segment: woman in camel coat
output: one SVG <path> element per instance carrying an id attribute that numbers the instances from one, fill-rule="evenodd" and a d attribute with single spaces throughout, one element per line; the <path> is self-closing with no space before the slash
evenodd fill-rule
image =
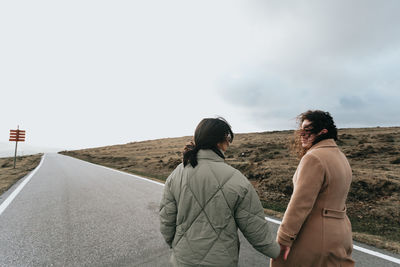
<path id="1" fill-rule="evenodd" d="M 300 129 L 298 133 L 299 138 L 298 147 L 301 160 L 293 178 L 294 190 L 277 235 L 278 242 L 281 246 L 281 254 L 279 258 L 271 262 L 271 267 L 284 266 L 305 266 L 309 267 L 338 266 L 354 266 L 354 262 L 351 257 L 352 249 L 352 239 L 351 224 L 346 214 L 346 200 L 352 178 L 352 172 L 349 164 L 344 154 L 340 151 L 335 142 L 337 138 L 337 130 L 332 118 L 328 112 L 316 111 L 308 111 L 299 115 Z"/>

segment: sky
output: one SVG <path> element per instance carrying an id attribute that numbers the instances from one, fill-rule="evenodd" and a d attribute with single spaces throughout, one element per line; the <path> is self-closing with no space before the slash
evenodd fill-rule
<path id="1" fill-rule="evenodd" d="M 222 116 L 231 124 L 234 132 L 241 133 L 291 129 L 296 127 L 295 116 L 309 109 L 319 109 L 330 112 L 339 128 L 355 127 L 400 126 L 400 15 L 400 0 L 371 1 L 365 0 L 343 1 L 270 1 L 266 0 L 224 1 L 151 0 L 141 1 L 74 1 L 21 1 L 0 1 L 0 76 L 1 104 L 0 143 L 15 146 L 8 139 L 10 129 L 20 128 L 26 130 L 26 145 L 65 149 L 76 149 L 118 144 L 153 139 L 191 135 L 201 118 Z"/>

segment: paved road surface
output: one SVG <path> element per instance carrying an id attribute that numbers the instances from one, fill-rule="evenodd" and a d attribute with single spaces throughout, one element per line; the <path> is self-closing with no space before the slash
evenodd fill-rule
<path id="1" fill-rule="evenodd" d="M 56 154 L 46 154 L 40 167 L 16 197 L 0 216 L 0 266 L 168 266 L 169 250 L 159 231 L 158 206 L 163 188 L 160 184 L 154 183 L 76 159 Z M 240 257 L 240 266 L 268 266 L 268 259 L 251 248 L 247 241 L 243 239 Z M 398 264 L 356 251 L 354 257 L 358 266 L 399 266 Z M 18 185 L 18 184 L 0 197 L 0 203 L 4 201 Z M 400 256 L 377 250 L 388 255 L 400 258 Z M 271 223 L 275 232 L 278 226 Z"/>

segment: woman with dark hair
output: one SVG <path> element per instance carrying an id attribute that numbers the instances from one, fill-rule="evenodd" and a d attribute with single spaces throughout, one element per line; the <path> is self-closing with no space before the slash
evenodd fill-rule
<path id="1" fill-rule="evenodd" d="M 316 110 L 303 113 L 298 116 L 299 128 L 295 133 L 294 149 L 301 160 L 293 178 L 294 189 L 277 236 L 277 240 L 281 247 L 281 253 L 278 259 L 271 261 L 271 267 L 284 266 L 302 266 L 306 267 L 335 266 L 354 266 L 354 262 L 351 257 L 352 249 L 352 236 L 351 225 L 346 213 L 346 201 L 352 178 L 351 168 L 344 154 L 340 151 L 335 142 L 337 138 L 337 129 L 331 116 L 328 112 Z"/>
<path id="2" fill-rule="evenodd" d="M 171 174 L 166 181 L 162 200 L 160 206 L 160 229 L 168 245 L 172 248 L 171 263 L 175 266 L 237 266 L 239 253 L 239 241 L 237 228 L 239 228 L 250 243 L 260 252 L 269 257 L 276 258 L 279 254 L 280 249 L 273 236 L 265 219 L 264 211 L 257 194 L 248 179 L 235 169 L 224 162 L 224 153 L 228 148 L 234 137 L 230 125 L 222 118 L 209 118 L 201 120 L 195 131 L 194 141 L 186 145 L 183 154 L 183 162 Z"/>

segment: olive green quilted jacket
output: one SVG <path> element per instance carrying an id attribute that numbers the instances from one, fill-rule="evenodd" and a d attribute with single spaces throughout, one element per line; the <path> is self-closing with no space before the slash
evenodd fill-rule
<path id="1" fill-rule="evenodd" d="M 171 263 L 175 266 L 237 266 L 239 251 L 239 241 L 237 228 L 239 228 L 253 247 L 263 254 L 274 258 L 278 256 L 280 249 L 273 236 L 265 219 L 264 212 L 257 194 L 248 179 L 237 170 L 225 163 L 223 159 L 211 150 L 199 150 L 198 155 L 198 165 L 194 168 L 189 164 L 184 168 L 182 163 L 173 171 L 166 181 L 162 200 L 160 206 L 160 229 L 166 241 L 172 249 Z"/>

